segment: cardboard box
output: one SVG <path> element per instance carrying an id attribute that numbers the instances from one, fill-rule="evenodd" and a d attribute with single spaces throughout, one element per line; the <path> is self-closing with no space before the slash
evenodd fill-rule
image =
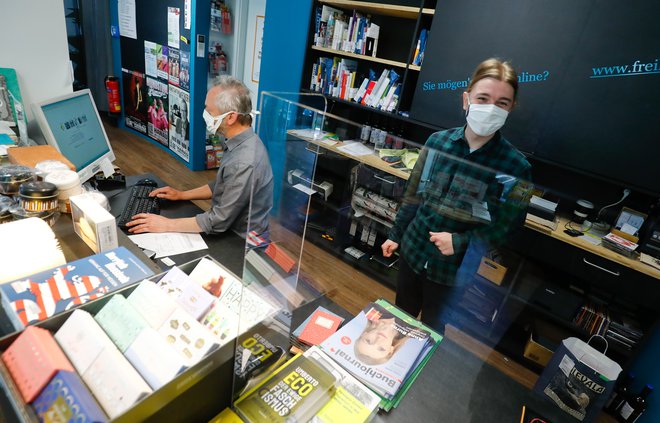
<path id="1" fill-rule="evenodd" d="M 96 253 L 117 248 L 118 244 L 117 227 L 115 219 L 112 215 L 99 204 L 92 200 L 79 196 L 70 197 L 72 219 L 75 233 Z"/>
<path id="2" fill-rule="evenodd" d="M 507 267 L 492 260 L 485 257 L 482 257 L 480 264 L 476 273 L 497 285 L 501 285 L 503 281 L 507 271 Z"/>
<path id="3" fill-rule="evenodd" d="M 554 352 L 548 342 L 537 339 L 534 338 L 535 334 L 536 333 L 532 332 L 526 344 L 524 349 L 523 356 L 543 366 L 546 366 L 552 357 Z"/>
<path id="4" fill-rule="evenodd" d="M 55 160 L 66 164 L 71 170 L 76 171 L 76 167 L 63 155 L 54 147 L 50 145 L 41 145 L 37 146 L 15 147 L 8 150 L 8 158 L 10 163 L 22 165 L 33 168 L 35 168 L 37 163 L 47 160 Z"/>

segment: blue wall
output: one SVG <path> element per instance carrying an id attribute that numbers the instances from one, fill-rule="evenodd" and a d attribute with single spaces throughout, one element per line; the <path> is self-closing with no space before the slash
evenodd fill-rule
<path id="1" fill-rule="evenodd" d="M 265 91 L 276 92 L 289 92 L 296 93 L 300 91 L 306 51 L 308 47 L 307 43 L 312 5 L 312 0 L 267 0 L 264 27 L 259 87 L 258 107 L 261 111 L 261 92 Z M 275 148 L 282 145 L 260 133 L 262 139 L 268 148 L 274 175 L 274 212 L 277 212 L 282 185 L 286 152 L 284 148 Z M 269 119 L 261 115 L 259 119 Z"/>

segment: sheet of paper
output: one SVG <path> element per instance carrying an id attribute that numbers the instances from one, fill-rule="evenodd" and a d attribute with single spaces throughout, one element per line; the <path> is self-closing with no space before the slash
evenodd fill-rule
<path id="1" fill-rule="evenodd" d="M 634 236 L 638 229 L 635 227 L 628 223 L 624 223 L 621 228 L 620 231 Z"/>
<path id="2" fill-rule="evenodd" d="M 147 233 L 145 234 L 129 235 L 128 237 L 137 245 L 141 248 L 151 250 L 156 252 L 156 258 L 196 251 L 209 248 L 200 234 L 174 233 Z"/>
<path id="3" fill-rule="evenodd" d="M 184 29 L 188 29 L 188 31 L 191 27 L 191 0 L 185 0 L 184 3 Z"/>
<path id="4" fill-rule="evenodd" d="M 157 52 L 158 48 L 156 43 L 144 40 L 145 64 L 145 72 L 147 76 L 157 77 L 158 73 L 157 58 Z"/>
<path id="5" fill-rule="evenodd" d="M 364 156 L 374 154 L 374 150 L 366 146 L 360 142 L 346 141 L 343 145 L 337 148 L 339 150 L 345 153 L 355 156 Z"/>
<path id="6" fill-rule="evenodd" d="M 172 7 L 168 7 L 168 46 L 179 49 L 180 37 L 179 29 L 180 13 L 180 8 Z"/>
<path id="7" fill-rule="evenodd" d="M 119 22 L 120 36 L 135 39 L 137 39 L 136 22 L 136 0 L 118 0 L 118 18 Z"/>

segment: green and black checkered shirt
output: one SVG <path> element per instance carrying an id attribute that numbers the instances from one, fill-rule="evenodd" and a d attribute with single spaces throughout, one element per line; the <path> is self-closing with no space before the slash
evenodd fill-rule
<path id="1" fill-rule="evenodd" d="M 464 136 L 464 126 L 433 133 L 426 143 L 408 181 L 401 208 L 397 214 L 395 223 L 388 238 L 400 244 L 400 253 L 416 273 L 420 273 L 426 268 L 428 280 L 449 285 L 455 284 L 455 276 L 470 241 L 475 240 L 494 246 L 503 243 L 508 232 L 522 223 L 530 188 L 531 166 L 522 154 L 497 132 L 489 142 L 472 153 Z M 444 256 L 431 241 L 429 232 L 452 232 L 454 255 Z"/>

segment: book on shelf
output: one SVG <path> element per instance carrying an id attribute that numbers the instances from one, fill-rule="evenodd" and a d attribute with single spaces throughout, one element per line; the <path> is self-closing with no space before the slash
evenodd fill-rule
<path id="1" fill-rule="evenodd" d="M 153 275 L 153 271 L 125 247 L 121 247 L 90 256 L 29 276 L 20 278 L 14 281 L 0 285 L 3 307 L 16 330 L 20 330 L 29 324 L 44 320 L 54 315 L 140 281 Z"/>
<path id="2" fill-rule="evenodd" d="M 428 38 L 429 32 L 427 29 L 422 29 L 418 40 L 416 46 L 415 52 L 413 58 L 412 64 L 414 65 L 421 66 L 423 62 L 425 52 L 426 44 Z"/>
<path id="3" fill-rule="evenodd" d="M 234 409 L 245 422 L 258 422 L 267 421 L 275 423 L 282 422 L 297 422 L 310 421 L 315 414 L 328 402 L 334 393 L 337 378 L 334 374 L 312 360 L 299 354 L 295 356 L 276 371 L 260 385 L 258 385 L 236 401 Z"/>
<path id="4" fill-rule="evenodd" d="M 369 304 L 356 316 L 321 344 L 321 349 L 362 382 L 386 400 L 392 400 L 406 380 L 433 345 L 443 339 L 420 322 L 383 300 Z"/>

